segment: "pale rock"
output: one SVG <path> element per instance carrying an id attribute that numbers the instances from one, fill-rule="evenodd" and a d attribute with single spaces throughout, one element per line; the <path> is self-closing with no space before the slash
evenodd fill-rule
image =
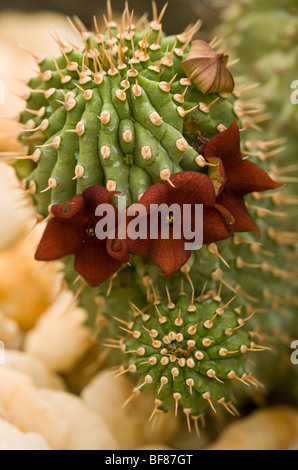
<path id="1" fill-rule="evenodd" d="M 147 444 L 159 442 L 162 444 L 168 443 L 175 432 L 179 424 L 172 413 L 160 414 L 159 419 L 154 429 L 149 419 L 154 407 L 154 394 L 143 392 L 140 396 L 131 401 L 127 406 L 123 408 L 123 404 L 131 394 L 134 384 L 125 376 L 114 378 L 115 374 L 109 370 L 99 373 L 82 392 L 81 396 L 86 403 L 97 411 L 105 420 L 116 437 L 120 444 L 121 449 L 134 449 Z"/>
<path id="2" fill-rule="evenodd" d="M 0 387 L 0 407 L 3 408 L 8 420 L 18 427 L 23 433 L 34 432 L 42 435 L 52 449 L 59 450 L 66 449 L 69 437 L 69 425 L 60 415 L 53 405 L 40 394 L 40 389 L 36 388 L 31 377 L 23 373 L 16 371 L 3 364 L 0 368 L 0 383 L 6 385 Z"/>
<path id="3" fill-rule="evenodd" d="M 274 407 L 260 409 L 245 417 L 229 425 L 221 434 L 217 440 L 208 447 L 208 450 L 286 450 L 294 447 L 298 440 L 298 413 L 297 409 L 286 406 L 278 406 Z"/>
<path id="4" fill-rule="evenodd" d="M 18 348 L 21 346 L 22 338 L 22 334 L 19 327 L 18 323 L 14 320 L 5 316 L 0 310 L 0 340 L 4 344 L 5 348 Z"/>
<path id="5" fill-rule="evenodd" d="M 0 251 L 11 245 L 22 235 L 29 231 L 30 226 L 34 225 L 34 212 L 33 207 L 30 207 L 29 197 L 24 194 L 20 187 L 20 183 L 17 178 L 14 169 L 10 166 L 4 163 L 0 163 L 0 218 L 1 222 L 0 241 Z M 0 106 L 0 114 L 1 112 L 1 104 Z"/>
<path id="6" fill-rule="evenodd" d="M 26 374 L 31 377 L 36 387 L 41 388 L 46 388 L 56 390 L 65 390 L 65 385 L 61 377 L 59 377 L 56 373 L 51 371 L 40 359 L 28 353 L 20 351 L 14 350 L 6 350 L 5 357 L 7 366 L 15 370 Z"/>
<path id="7" fill-rule="evenodd" d="M 45 263 L 39 262 L 34 259 L 34 255 L 38 244 L 44 229 L 44 224 L 41 224 L 33 230 L 28 238 L 24 237 L 19 238 L 18 241 L 11 246 L 0 252 L 0 309 L 6 316 L 12 318 L 18 323 L 22 330 L 26 331 L 34 326 L 38 317 L 45 312 L 47 308 L 51 305 L 61 289 L 62 276 L 61 272 L 61 263 L 57 261 Z M 27 227 L 27 234 L 36 221 L 33 217 L 30 221 L 30 228 Z M 6 216 L 12 219 L 16 216 L 14 211 Z M 1 199 L 0 201 L 0 213 L 1 211 Z"/>
<path id="8" fill-rule="evenodd" d="M 86 317 L 86 313 L 83 309 L 76 307 L 73 295 L 70 291 L 64 291 L 52 305 L 38 321 L 34 329 L 28 332 L 25 338 L 24 345 L 24 350 L 29 353 L 41 359 L 52 370 L 62 373 L 69 371 L 90 346 L 91 342 L 91 332 L 85 325 Z"/>
<path id="9" fill-rule="evenodd" d="M 22 80 L 28 81 L 34 74 L 31 68 L 37 68 L 36 61 L 19 45 L 22 44 L 37 55 L 51 57 L 59 56 L 60 52 L 57 44 L 51 36 L 51 32 L 56 32 L 60 37 L 65 36 L 74 43 L 78 43 L 78 37 L 67 21 L 66 16 L 62 14 L 52 12 L 24 13 L 6 11 L 1 13 L 0 18 L 0 54 L 1 64 L 0 75 L 1 84 L 4 84 L 4 99 L 0 100 L 0 150 L 21 152 L 21 145 L 17 141 L 15 137 L 21 128 L 6 117 L 15 118 L 24 107 L 24 101 L 12 93 L 22 94 L 28 90 Z"/>
<path id="10" fill-rule="evenodd" d="M 25 374 L 14 370 L 6 365 L 1 365 L 0 370 L 0 383 L 5 385 L 0 388 L 0 409 L 2 418 L 14 424 L 22 433 L 36 433 L 41 434 L 52 450 L 99 450 L 118 449 L 119 445 L 104 419 L 80 398 L 70 393 L 61 391 L 37 388 L 34 383 L 32 378 Z"/>
<path id="11" fill-rule="evenodd" d="M 81 399 L 72 394 L 64 392 L 45 390 L 40 390 L 40 396 L 53 406 L 59 417 L 67 422 L 69 431 L 66 450 L 115 450 L 119 448 L 118 444 L 116 439 L 110 430 L 106 421 L 95 411 L 90 407 Z"/>
<path id="12" fill-rule="evenodd" d="M 0 417 L 0 450 L 51 450 L 44 437 L 39 434 L 35 433 L 24 433 L 18 429 L 15 425 L 3 420 Z"/>

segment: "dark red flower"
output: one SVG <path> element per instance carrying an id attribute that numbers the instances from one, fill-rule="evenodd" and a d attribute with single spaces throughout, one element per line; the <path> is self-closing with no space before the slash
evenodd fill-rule
<path id="1" fill-rule="evenodd" d="M 101 204 L 109 204 L 115 212 L 115 222 L 117 219 L 117 209 L 110 200 L 115 193 L 109 191 L 103 187 L 97 186 L 92 186 L 87 189 L 81 194 L 74 197 L 71 201 L 52 206 L 51 211 L 54 216 L 48 223 L 37 249 L 35 256 L 37 260 L 45 261 L 56 260 L 71 254 L 75 254 L 75 261 L 74 265 L 75 269 L 86 281 L 90 285 L 94 287 L 98 285 L 107 279 L 120 268 L 122 262 L 109 255 L 106 248 L 106 240 L 101 240 L 96 237 L 95 230 L 95 226 L 102 217 L 95 216 L 96 207 Z M 124 245 L 121 240 L 117 247 L 118 255 L 121 251 L 122 259 L 128 261 L 128 256 L 125 250 Z"/>
<path id="2" fill-rule="evenodd" d="M 127 245 L 128 251 L 133 254 L 143 254 L 151 251 L 152 261 L 163 271 L 163 275 L 170 276 L 176 273 L 189 259 L 191 252 L 185 248 L 185 243 L 194 241 L 185 237 L 181 229 L 181 238 L 175 239 L 174 235 L 174 223 L 180 217 L 180 227 L 184 226 L 185 218 L 190 216 L 189 225 L 194 232 L 194 218 L 195 204 L 203 204 L 203 243 L 209 243 L 221 240 L 231 236 L 233 218 L 226 209 L 216 204 L 215 190 L 209 177 L 201 173 L 185 171 L 173 175 L 170 179 L 172 185 L 168 182 L 154 184 L 144 193 L 137 206 L 144 206 L 146 210 L 147 226 L 147 239 L 130 240 L 128 232 Z M 159 205 L 164 204 L 169 208 L 175 203 L 178 210 L 173 209 L 169 216 L 160 216 L 158 228 L 158 237 L 154 240 L 150 235 L 150 216 L 154 210 L 153 204 Z M 161 238 L 162 225 L 168 225 L 169 237 L 165 239 Z M 191 210 L 187 217 L 183 209 L 183 204 L 188 204 Z M 131 221 L 133 217 L 127 220 Z"/>
<path id="3" fill-rule="evenodd" d="M 256 231 L 259 233 L 258 228 L 248 211 L 245 204 L 244 196 L 250 193 L 276 189 L 282 186 L 281 184 L 274 182 L 264 170 L 256 164 L 248 160 L 242 159 L 240 144 L 240 134 L 236 120 L 235 120 L 228 129 L 218 134 L 209 141 L 205 148 L 205 158 L 208 162 L 213 163 L 217 161 L 219 164 L 216 171 L 212 166 L 209 175 L 215 184 L 217 199 L 217 203 L 225 207 L 233 216 L 235 220 L 234 225 L 234 232 Z"/>

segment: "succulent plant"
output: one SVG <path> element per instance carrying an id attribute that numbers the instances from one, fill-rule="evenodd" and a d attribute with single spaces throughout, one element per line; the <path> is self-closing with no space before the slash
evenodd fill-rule
<path id="1" fill-rule="evenodd" d="M 265 1 L 261 3 L 254 0 L 236 2 L 232 0 L 223 12 L 223 20 L 218 32 L 225 40 L 226 45 L 233 54 L 241 60 L 235 67 L 236 73 L 248 75 L 251 80 L 258 82 L 258 86 L 251 92 L 251 98 L 261 97 L 263 102 L 266 106 L 267 119 L 263 126 L 269 139 L 274 139 L 278 136 L 284 137 L 286 148 L 286 156 L 282 156 L 283 163 L 286 159 L 287 164 L 296 162 L 296 133 L 298 122 L 298 108 L 290 99 L 297 86 L 293 82 L 297 79 L 296 66 L 298 55 L 298 35 L 297 2 L 291 1 L 276 0 L 275 2 Z M 291 177 L 284 181 L 291 184 Z M 290 187 L 295 193 L 295 186 Z M 273 118 L 278 115 L 278 119 Z"/>
<path id="2" fill-rule="evenodd" d="M 158 412 L 175 408 L 177 415 L 178 405 L 182 406 L 190 429 L 190 418 L 198 425 L 197 420 L 203 417 L 208 406 L 214 409 L 213 401 L 222 405 L 233 415 L 238 413 L 231 399 L 229 380 L 237 380 L 245 384 L 258 383 L 249 371 L 244 355 L 255 348 L 248 334 L 239 330 L 245 323 L 246 319 L 239 318 L 238 314 L 227 306 L 221 307 L 219 301 L 207 297 L 192 303 L 182 291 L 175 305 L 170 299 L 166 305 L 162 303 L 151 307 L 144 313 L 135 306 L 133 318 L 128 322 L 119 319 L 119 323 L 124 323 L 129 337 L 120 341 L 121 350 L 129 356 L 125 367 L 121 367 L 118 374 L 129 373 L 138 375 L 139 379 L 129 400 L 139 394 L 143 388 L 156 390 L 155 408 L 152 417 Z"/>
<path id="3" fill-rule="evenodd" d="M 132 397 L 144 389 L 153 388 L 156 392 L 155 413 L 182 406 L 190 429 L 190 416 L 196 422 L 210 404 L 218 402 L 234 415 L 237 411 L 231 400 L 230 384 L 237 381 L 252 385 L 259 384 L 248 367 L 245 352 L 265 350 L 266 346 L 258 344 L 259 329 L 246 328 L 246 322 L 252 325 L 254 310 L 272 309 L 276 293 L 282 282 L 285 297 L 291 305 L 291 293 L 285 286 L 295 280 L 281 268 L 284 252 L 277 248 L 279 233 L 266 218 L 276 216 L 271 204 L 283 205 L 280 187 L 267 173 L 269 155 L 278 141 L 252 144 L 252 151 L 243 150 L 240 128 L 256 127 L 255 106 L 240 99 L 248 88 L 235 86 L 227 54 L 217 51 L 215 40 L 208 44 L 194 37 L 200 26 L 199 21 L 181 34 L 165 36 L 161 23 L 166 8 L 158 14 L 153 2 L 153 22 L 134 25 L 127 5 L 120 26 L 114 22 L 109 1 L 105 32 L 101 34 L 95 19 L 95 33 L 89 32 L 80 24 L 74 25 L 83 44 L 80 48 L 57 39 L 62 55 L 56 59 L 37 58 L 39 69 L 37 77 L 30 79 L 25 111 L 19 117 L 25 128 L 19 137 L 29 151 L 22 159 L 32 160 L 33 170 L 24 180 L 25 189 L 32 197 L 38 212 L 48 223 L 36 252 L 36 259 L 43 261 L 62 259 L 66 281 L 80 303 L 88 312 L 90 325 L 112 352 L 109 364 L 123 363 L 118 373 L 128 373 L 137 380 Z M 160 222 L 169 230 L 168 239 L 163 239 L 159 229 L 158 236 L 135 239 L 121 236 L 120 229 L 128 235 L 130 223 L 137 222 L 130 209 L 137 204 L 144 208 L 142 219 L 149 231 L 153 204 L 176 205 Z M 190 215 L 194 214 L 196 204 L 203 206 L 203 247 L 199 250 L 188 249 L 184 243 L 195 239 L 174 238 L 174 225 L 184 204 L 190 205 Z M 96 226 L 104 223 L 104 215 L 95 211 L 102 203 L 115 217 L 116 225 L 114 234 L 102 240 L 97 237 Z M 126 207 L 119 215 L 120 195 L 126 197 Z M 257 206 L 246 198 L 249 194 L 260 200 Z M 260 269 L 262 282 L 255 276 L 254 269 Z M 231 292 L 237 299 L 237 307 L 232 306 Z M 126 334 L 120 337 L 117 319 Z M 259 146 L 257 157 L 247 158 Z M 263 237 L 264 249 L 257 239 L 258 235 Z M 263 291 L 273 285 L 267 297 Z M 275 260 L 270 250 L 277 250 Z"/>
<path id="4" fill-rule="evenodd" d="M 251 292 L 258 293 L 258 286 L 262 297 L 263 311 L 268 312 L 266 316 L 254 318 L 259 330 L 271 340 L 275 355 L 271 355 L 271 361 L 268 360 L 265 367 L 259 366 L 262 375 L 267 374 L 271 392 L 278 393 L 281 400 L 297 401 L 297 367 L 291 365 L 290 356 L 291 352 L 290 345 L 298 336 L 297 317 L 297 204 L 297 169 L 296 160 L 297 150 L 296 133 L 298 121 L 298 108 L 291 95 L 295 95 L 296 64 L 298 56 L 298 40 L 297 3 L 293 1 L 270 1 L 258 2 L 251 0 L 238 2 L 230 1 L 223 13 L 223 21 L 217 32 L 222 38 L 234 57 L 241 59 L 235 67 L 236 74 L 240 75 L 245 74 L 250 80 L 259 82 L 250 91 L 250 102 L 262 101 L 265 106 L 262 127 L 262 139 L 272 144 L 276 143 L 276 148 L 266 148 L 266 142 L 254 143 L 255 135 L 248 131 L 245 151 L 252 158 L 261 157 L 264 161 L 265 168 L 280 181 L 286 184 L 281 194 L 277 193 L 266 201 L 267 216 L 260 207 L 258 213 L 264 217 L 263 225 L 268 238 L 266 242 L 268 253 L 264 254 L 270 262 L 271 268 L 262 261 L 261 248 L 259 254 L 252 255 L 249 263 L 253 269 L 262 269 L 268 280 L 265 287 L 252 285 Z M 250 204 L 259 206 L 260 196 L 256 194 Z M 280 279 L 272 280 L 268 274 L 270 268 L 272 273 L 279 274 Z M 240 259 L 238 265 L 246 271 L 245 264 Z M 262 153 L 265 149 L 268 158 Z M 278 354 L 279 360 L 275 361 Z"/>
<path id="5" fill-rule="evenodd" d="M 27 128 L 20 137 L 32 151 L 31 158 L 37 166 L 27 179 L 27 187 L 34 192 L 39 212 L 46 217 L 49 204 L 58 204 L 69 200 L 91 185 L 101 184 L 111 191 L 121 191 L 127 198 L 127 203 L 134 202 L 154 183 L 168 180 L 171 175 L 189 167 L 197 169 L 200 164 L 195 161 L 199 154 L 188 143 L 183 134 L 185 121 L 192 118 L 200 122 L 202 130 L 214 136 L 218 126 L 228 126 L 233 118 L 233 103 L 217 94 L 205 95 L 195 88 L 184 74 L 180 64 L 187 55 L 192 37 L 199 27 L 198 23 L 189 31 L 179 36 L 166 38 L 162 35 L 160 21 L 155 20 L 150 27 L 139 32 L 134 30 L 129 17 L 128 30 L 123 32 L 110 22 L 106 36 L 99 34 L 84 33 L 85 47 L 83 51 L 61 45 L 64 54 L 56 60 L 39 59 L 40 75 L 29 82 L 31 89 L 25 110 L 20 118 Z M 210 109 L 215 97 L 218 101 L 214 113 Z"/>

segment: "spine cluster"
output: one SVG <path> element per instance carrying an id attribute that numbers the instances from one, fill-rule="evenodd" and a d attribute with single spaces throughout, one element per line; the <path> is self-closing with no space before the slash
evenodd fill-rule
<path id="1" fill-rule="evenodd" d="M 127 203 L 136 202 L 152 183 L 168 180 L 173 174 L 185 169 L 199 171 L 203 166 L 198 153 L 188 142 L 184 122 L 200 123 L 200 129 L 213 135 L 221 128 L 226 128 L 235 116 L 232 102 L 216 93 L 205 95 L 196 88 L 185 74 L 180 64 L 187 56 L 192 38 L 199 28 L 199 22 L 183 34 L 167 37 L 162 33 L 161 15 L 146 28 L 140 31 L 133 25 L 129 12 L 125 10 L 123 20 L 128 20 L 128 25 L 119 28 L 113 21 L 106 21 L 106 32 L 102 34 L 97 30 L 96 34 L 77 30 L 83 43 L 83 47 L 68 46 L 57 39 L 63 55 L 53 60 L 38 58 L 39 69 L 38 76 L 30 81 L 26 107 L 19 120 L 26 126 L 20 138 L 28 147 L 30 155 L 24 157 L 34 162 L 34 169 L 26 180 L 26 187 L 34 197 L 41 215 L 48 216 L 48 206 L 70 200 L 89 186 L 102 185 L 111 191 L 121 191 L 127 198 Z M 218 112 L 209 112 L 216 101 Z"/>
<path id="2" fill-rule="evenodd" d="M 215 405 L 220 404 L 234 416 L 237 412 L 230 395 L 230 382 L 239 381 L 246 385 L 258 385 L 258 381 L 250 374 L 246 361 L 246 352 L 251 351 L 258 351 L 263 349 L 252 341 L 249 334 L 241 329 L 249 318 L 242 318 L 237 311 L 230 307 L 230 302 L 223 306 L 219 299 L 212 299 L 207 295 L 193 302 L 182 291 L 175 305 L 168 294 L 168 304 L 156 302 L 154 306 L 141 310 L 133 304 L 131 321 L 118 320 L 121 329 L 127 333 L 126 337 L 122 338 L 117 345 L 128 357 L 125 367 L 121 367 L 118 374 L 129 373 L 137 377 L 138 381 L 129 400 L 136 396 L 144 389 L 153 389 L 156 393 L 154 415 L 160 411 L 167 411 L 174 408 L 177 416 L 178 406 L 182 407 L 190 427 L 190 417 L 195 421 L 202 417 L 209 406 L 215 411 Z"/>
<path id="3" fill-rule="evenodd" d="M 162 411 L 183 409 L 190 430 L 192 419 L 196 430 L 208 407 L 215 411 L 218 403 L 235 416 L 238 412 L 231 398 L 231 384 L 238 382 L 248 386 L 259 386 L 246 360 L 246 352 L 266 350 L 258 342 L 267 344 L 269 335 L 279 336 L 280 317 L 287 323 L 298 303 L 292 288 L 297 285 L 294 271 L 288 269 L 288 247 L 294 247 L 293 234 L 275 223 L 282 219 L 293 199 L 276 190 L 281 186 L 273 181 L 264 170 L 282 182 L 281 174 L 272 163 L 272 158 L 283 150 L 281 139 L 255 142 L 248 139 L 241 142 L 239 128 L 253 127 L 257 130 L 264 117 L 262 104 L 253 100 L 243 101 L 242 95 L 254 87 L 236 82 L 228 70 L 228 56 L 214 51 L 218 44 L 192 40 L 200 27 L 200 21 L 181 34 L 166 37 L 161 24 L 165 8 L 158 15 L 154 6 L 153 21 L 149 24 L 142 20 L 134 26 L 128 7 L 124 10 L 121 25 L 114 23 L 108 1 L 108 19 L 104 18 L 106 31 L 101 32 L 95 19 L 95 34 L 73 23 L 81 42 L 81 47 L 57 39 L 62 54 L 57 59 L 37 58 L 39 69 L 36 77 L 30 81 L 25 109 L 19 119 L 24 126 L 20 138 L 27 148 L 28 155 L 20 157 L 33 163 L 25 181 L 26 190 L 32 197 L 40 215 L 50 221 L 37 251 L 39 260 L 63 259 L 65 278 L 82 306 L 88 310 L 90 325 L 99 332 L 100 342 L 110 348 L 111 363 L 115 363 L 115 357 L 120 351 L 122 364 L 117 374 L 128 374 L 136 383 L 129 400 L 148 389 L 154 390 L 156 396 L 152 419 Z M 206 242 L 202 248 L 187 255 L 169 245 L 159 249 L 160 258 L 167 261 L 183 255 L 186 259 L 169 271 L 167 280 L 159 274 L 167 264 L 157 263 L 154 244 L 140 251 L 138 245 L 123 257 L 110 257 L 105 244 L 94 239 L 94 211 L 98 201 L 108 203 L 114 208 L 115 191 L 126 196 L 127 205 L 153 197 L 193 204 L 195 196 L 205 200 Z M 185 273 L 189 282 L 184 293 L 181 281 Z M 237 297 L 237 308 L 232 308 L 232 296 Z M 101 264 L 102 271 L 99 277 L 95 267 Z M 119 336 L 119 326 L 126 336 Z M 210 188 L 209 200 L 205 188 Z M 133 313 L 129 317 L 129 302 Z"/>

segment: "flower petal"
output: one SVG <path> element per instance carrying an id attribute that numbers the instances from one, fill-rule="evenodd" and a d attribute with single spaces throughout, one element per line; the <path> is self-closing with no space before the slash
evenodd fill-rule
<path id="1" fill-rule="evenodd" d="M 203 236 L 203 243 L 207 244 L 215 242 L 229 238 L 233 232 L 233 226 L 227 223 L 220 211 L 215 208 L 204 208 Z"/>
<path id="2" fill-rule="evenodd" d="M 95 241 L 90 241 L 84 244 L 82 244 L 80 249 L 77 253 L 75 259 L 74 268 L 85 280 L 90 286 L 95 287 L 97 286 L 106 280 L 120 268 L 122 263 L 112 258 L 107 252 L 105 242 L 100 240 Z"/>
<path id="3" fill-rule="evenodd" d="M 228 172 L 240 164 L 242 160 L 240 145 L 240 134 L 236 118 L 228 129 L 216 135 L 208 142 L 206 146 L 204 155 L 207 160 L 212 157 L 216 157 L 221 159 L 223 163 L 225 171 L 228 178 Z"/>
<path id="4" fill-rule="evenodd" d="M 110 200 L 113 195 L 118 194 L 120 193 L 116 191 L 108 191 L 105 187 L 99 186 L 94 185 L 87 188 L 82 194 L 83 197 L 86 203 L 94 215 L 94 212 L 97 206 L 101 204 L 108 203 L 112 204 L 115 207 L 113 203 Z"/>
<path id="5" fill-rule="evenodd" d="M 144 205 L 147 210 L 148 214 L 150 211 L 150 205 L 153 204 L 157 204 L 166 203 L 168 202 L 168 198 L 170 195 L 170 185 L 165 183 L 156 183 L 149 187 L 145 192 L 141 198 L 139 202 L 139 204 L 140 204 Z"/>
<path id="6" fill-rule="evenodd" d="M 255 231 L 260 234 L 259 230 L 257 226 L 247 210 L 244 200 L 242 196 L 237 196 L 236 194 L 229 191 L 224 191 L 218 199 L 218 203 L 225 207 L 233 216 L 235 220 L 233 227 L 235 232 L 240 232 Z"/>
<path id="7" fill-rule="evenodd" d="M 231 212 L 229 211 L 223 206 L 217 203 L 214 206 L 220 213 L 222 216 L 225 222 L 228 226 L 234 225 L 235 223 L 235 219 Z"/>
<path id="8" fill-rule="evenodd" d="M 85 208 L 85 204 L 83 196 L 81 195 L 77 195 L 70 201 L 52 206 L 51 211 L 54 216 L 62 221 L 77 222 L 81 220 L 83 216 Z"/>
<path id="9" fill-rule="evenodd" d="M 226 130 L 218 134 L 209 141 L 205 148 L 205 158 L 210 162 L 215 158 L 219 158 L 222 162 L 226 178 L 226 183 L 229 189 L 239 195 L 245 195 L 253 192 L 271 190 L 281 187 L 282 185 L 273 181 L 265 171 L 259 166 L 251 161 L 242 159 L 240 144 L 240 135 L 236 119 L 234 120 L 230 127 Z"/>
<path id="10" fill-rule="evenodd" d="M 204 204 L 204 206 L 209 207 L 213 206 L 215 202 L 215 193 L 213 185 L 209 177 L 202 173 L 190 171 L 184 171 L 174 174 L 171 178 L 171 182 L 174 184 L 175 188 L 171 188 L 171 193 L 172 203 L 187 204 Z M 170 185 L 166 182 L 165 184 Z"/>
<path id="11" fill-rule="evenodd" d="M 129 254 L 127 245 L 127 241 L 124 239 L 114 238 L 116 239 L 108 239 L 106 245 L 106 249 L 109 255 L 115 260 L 119 261 L 123 263 L 129 261 Z"/>
<path id="12" fill-rule="evenodd" d="M 82 235 L 80 228 L 77 224 L 62 222 L 61 220 L 54 218 L 49 221 L 44 232 L 35 254 L 35 259 L 42 261 L 56 260 L 68 255 L 76 253 L 80 247 Z"/>
<path id="13" fill-rule="evenodd" d="M 136 240 L 128 239 L 127 240 L 127 249 L 129 253 L 139 255 L 144 254 L 150 251 L 151 242 L 149 236 L 147 239 L 143 239 L 137 238 Z"/>
<path id="14" fill-rule="evenodd" d="M 169 239 L 165 239 L 151 240 L 151 254 L 153 262 L 163 271 L 163 275 L 166 277 L 172 276 L 174 274 L 187 262 L 192 251 L 184 249 L 185 239 L 175 239 L 171 238 Z"/>
<path id="15" fill-rule="evenodd" d="M 161 204 L 163 203 L 168 205 L 175 204 L 203 204 L 211 207 L 215 202 L 215 193 L 213 185 L 209 177 L 202 173 L 191 171 L 182 171 L 173 175 L 170 179 L 174 186 L 174 187 L 167 182 L 161 183 L 157 183 L 148 188 L 140 200 L 139 203 L 144 205 L 149 213 L 151 204 Z"/>
<path id="16" fill-rule="evenodd" d="M 239 195 L 245 195 L 254 192 L 272 190 L 282 187 L 283 185 L 276 182 L 272 180 L 268 174 L 260 167 L 256 164 L 250 161 L 246 160 L 242 160 L 241 165 L 237 172 L 237 168 L 230 170 L 229 175 L 229 189 Z"/>

